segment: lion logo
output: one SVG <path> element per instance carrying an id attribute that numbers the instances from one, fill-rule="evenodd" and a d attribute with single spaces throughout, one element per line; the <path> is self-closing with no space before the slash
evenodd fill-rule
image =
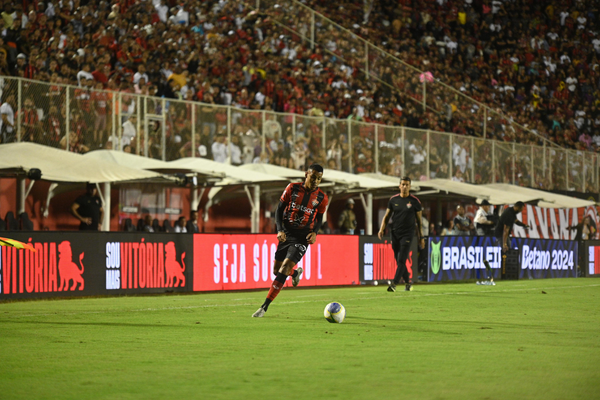
<path id="1" fill-rule="evenodd" d="M 79 290 L 84 290 L 84 280 L 82 276 L 84 269 L 82 261 L 84 257 L 84 251 L 79 256 L 79 262 L 81 266 L 81 269 L 73 262 L 73 258 L 71 245 L 69 241 L 64 241 L 58 245 L 59 256 L 58 267 L 60 278 L 60 284 L 59 291 L 68 291 L 69 281 L 73 279 L 73 284 L 70 290 L 74 290 L 79 282 L 81 284 Z"/>
<path id="2" fill-rule="evenodd" d="M 182 252 L 181 259 L 181 263 L 183 267 L 180 265 L 176 258 L 176 251 L 175 246 L 173 242 L 168 242 L 165 246 L 166 260 L 165 260 L 166 284 L 167 287 L 175 287 L 179 286 L 184 287 L 185 285 L 185 278 L 184 274 L 185 268 L 184 260 L 186 252 Z"/>

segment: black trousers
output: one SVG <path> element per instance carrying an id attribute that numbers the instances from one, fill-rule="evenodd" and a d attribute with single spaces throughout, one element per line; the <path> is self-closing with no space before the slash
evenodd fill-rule
<path id="1" fill-rule="evenodd" d="M 410 275 L 406 263 L 409 255 L 411 244 L 414 234 L 409 235 L 397 236 L 392 232 L 392 247 L 396 259 L 397 267 L 396 272 L 394 278 L 394 284 L 398 284 L 401 278 L 403 278 L 406 284 L 410 282 Z"/>

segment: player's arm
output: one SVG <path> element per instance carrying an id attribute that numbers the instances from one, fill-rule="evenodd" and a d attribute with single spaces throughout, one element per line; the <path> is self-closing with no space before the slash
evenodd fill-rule
<path id="1" fill-rule="evenodd" d="M 306 238 L 308 243 L 309 244 L 314 244 L 316 241 L 317 232 L 319 231 L 322 225 L 323 221 L 323 213 L 318 213 L 315 219 L 315 223 L 314 226 L 313 231 L 308 234 Z"/>
<path id="2" fill-rule="evenodd" d="M 525 224 L 519 220 L 517 220 L 519 219 L 515 220 L 515 224 L 519 226 L 524 228 L 529 229 L 529 226 L 526 224 Z"/>
<path id="3" fill-rule="evenodd" d="M 77 219 L 86 224 L 91 224 L 91 218 L 87 217 L 83 217 L 79 214 L 78 209 L 80 208 L 80 204 L 76 202 L 72 204 L 71 208 L 71 212 Z"/>
<path id="4" fill-rule="evenodd" d="M 417 230 L 417 235 L 418 245 L 420 249 L 424 249 L 424 239 L 422 233 L 422 211 L 418 211 L 416 214 Z"/>
<path id="5" fill-rule="evenodd" d="M 283 217 L 284 211 L 286 206 L 285 206 L 284 202 L 280 201 L 277 208 L 275 213 L 275 217 L 277 229 L 277 239 L 281 242 L 285 242 L 286 240 L 286 235 L 283 229 Z"/>
<path id="6" fill-rule="evenodd" d="M 382 239 L 385 232 L 386 226 L 387 228 L 387 223 L 390 217 L 392 211 L 388 208 L 386 211 L 386 214 L 385 214 L 381 223 L 380 229 L 378 233 L 378 236 L 380 240 Z"/>

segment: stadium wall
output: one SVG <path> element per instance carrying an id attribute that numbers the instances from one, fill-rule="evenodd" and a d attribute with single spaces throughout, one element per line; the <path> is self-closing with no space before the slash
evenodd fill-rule
<path id="1" fill-rule="evenodd" d="M 494 237 L 468 236 L 441 236 L 428 238 L 429 247 L 428 281 L 432 282 L 476 279 L 477 269 L 483 278 L 487 276 L 483 261 L 487 260 L 490 265 L 494 279 L 499 279 L 506 267 L 501 248 Z M 561 240 L 522 238 L 511 238 L 511 249 L 515 250 L 517 273 L 514 278 L 521 279 L 532 279 L 578 277 L 578 242 L 571 240 Z"/>
<path id="2" fill-rule="evenodd" d="M 272 264 L 277 243 L 275 235 L 179 234 L 115 232 L 41 232 L 23 233 L 11 232 L 10 237 L 33 245 L 37 252 L 0 246 L 0 300 L 109 295 L 252 289 L 268 288 L 272 281 Z M 358 285 L 358 236 L 336 235 L 321 235 L 316 244 L 309 247 L 303 260 L 299 264 L 305 271 L 301 279 L 301 286 Z"/>

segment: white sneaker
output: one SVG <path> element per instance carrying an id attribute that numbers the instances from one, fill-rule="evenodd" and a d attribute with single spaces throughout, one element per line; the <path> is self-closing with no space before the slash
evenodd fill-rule
<path id="1" fill-rule="evenodd" d="M 298 286 L 300 279 L 301 276 L 303 272 L 303 268 L 301 267 L 300 267 L 296 269 L 298 273 L 296 277 L 292 277 L 292 281 L 293 287 L 294 287 Z"/>
<path id="2" fill-rule="evenodd" d="M 260 318 L 264 316 L 266 311 L 261 307 L 251 316 L 255 318 Z"/>
<path id="3" fill-rule="evenodd" d="M 494 281 L 490 281 L 489 285 L 494 286 L 496 285 Z"/>
<path id="4" fill-rule="evenodd" d="M 477 280 L 476 285 L 481 285 L 484 283 L 479 281 L 478 281 Z"/>

